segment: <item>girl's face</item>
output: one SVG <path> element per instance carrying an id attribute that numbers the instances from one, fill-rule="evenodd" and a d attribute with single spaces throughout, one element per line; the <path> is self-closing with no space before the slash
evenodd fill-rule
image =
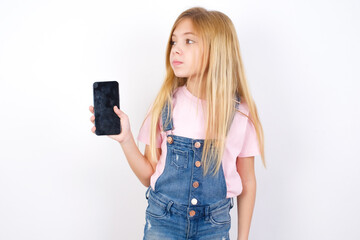
<path id="1" fill-rule="evenodd" d="M 171 41 L 172 48 L 170 54 L 170 63 L 175 75 L 178 77 L 189 77 L 194 78 L 196 73 L 200 70 L 201 62 L 202 50 L 202 43 L 200 37 L 194 32 L 193 27 L 191 20 L 186 18 L 181 21 L 174 30 Z"/>

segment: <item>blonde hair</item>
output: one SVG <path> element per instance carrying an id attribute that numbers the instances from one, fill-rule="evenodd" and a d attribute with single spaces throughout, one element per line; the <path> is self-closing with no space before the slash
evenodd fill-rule
<path id="1" fill-rule="evenodd" d="M 236 110 L 250 119 L 255 128 L 264 167 L 266 168 L 264 149 L 263 129 L 258 116 L 257 109 L 249 90 L 240 53 L 240 49 L 236 31 L 232 22 L 226 15 L 218 11 L 209 11 L 201 7 L 193 7 L 181 13 L 176 20 L 171 31 L 166 50 L 166 73 L 164 81 L 152 105 L 148 114 L 151 114 L 150 146 L 151 158 L 149 161 L 156 166 L 158 159 L 156 155 L 156 148 L 155 144 L 157 134 L 159 134 L 158 125 L 163 106 L 167 103 L 172 107 L 172 95 L 175 89 L 186 84 L 188 78 L 176 77 L 170 64 L 170 59 L 172 35 L 175 29 L 180 22 L 185 19 L 190 19 L 197 34 L 201 37 L 204 47 L 199 81 L 197 82 L 205 91 L 206 109 L 205 126 L 206 132 L 203 149 L 203 153 L 201 161 L 204 169 L 204 176 L 209 170 L 212 165 L 213 175 L 219 171 L 224 150 L 225 140 Z M 241 102 L 245 101 L 249 109 L 249 117 L 235 108 L 236 98 L 236 94 L 241 95 Z M 169 123 L 170 119 L 169 113 L 167 117 L 165 126 Z M 210 152 L 213 158 L 206 158 Z"/>

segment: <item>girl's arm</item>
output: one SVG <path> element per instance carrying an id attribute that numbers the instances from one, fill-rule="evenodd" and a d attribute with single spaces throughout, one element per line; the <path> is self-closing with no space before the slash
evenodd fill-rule
<path id="1" fill-rule="evenodd" d="M 144 155 L 141 153 L 135 143 L 134 138 L 131 131 L 129 119 L 125 113 L 115 106 L 114 107 L 114 112 L 119 116 L 121 123 L 121 133 L 117 135 L 107 135 L 111 138 L 119 142 L 123 150 L 129 164 L 131 168 L 135 174 L 144 186 L 148 187 L 150 184 L 150 178 L 153 173 L 156 166 L 156 162 L 151 164 L 149 160 L 150 156 L 149 146 L 147 144 L 146 146 Z M 90 121 L 93 123 L 95 122 L 94 107 L 90 105 L 89 110 L 94 114 L 90 117 Z M 157 157 L 159 157 L 161 153 L 161 149 L 157 149 Z M 91 130 L 94 134 L 96 129 L 94 125 Z"/>
<path id="2" fill-rule="evenodd" d="M 150 159 L 150 150 L 149 145 L 146 145 L 145 150 L 145 156 L 141 153 L 136 145 L 136 144 L 132 135 L 131 133 L 131 137 L 127 140 L 120 143 L 129 164 L 131 168 L 135 174 L 144 186 L 148 187 L 150 184 L 150 178 L 154 172 L 155 170 L 156 165 L 152 165 L 148 159 Z M 161 151 L 158 147 L 157 151 L 157 155 L 160 156 Z"/>
<path id="3" fill-rule="evenodd" d="M 237 197 L 238 226 L 238 240 L 248 240 L 248 239 L 255 201 L 256 193 L 256 180 L 254 168 L 254 157 L 249 157 L 239 158 L 238 156 L 237 163 L 237 170 L 240 175 L 242 181 L 243 189 L 242 193 Z"/>

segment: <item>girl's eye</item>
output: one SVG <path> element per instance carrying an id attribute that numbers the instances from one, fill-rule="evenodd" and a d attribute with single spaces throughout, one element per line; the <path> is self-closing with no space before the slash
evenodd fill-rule
<path id="1" fill-rule="evenodd" d="M 170 45 L 173 45 L 177 42 L 174 41 L 170 41 Z M 190 39 L 186 39 L 186 42 L 192 41 L 190 42 L 194 43 L 194 41 Z"/>

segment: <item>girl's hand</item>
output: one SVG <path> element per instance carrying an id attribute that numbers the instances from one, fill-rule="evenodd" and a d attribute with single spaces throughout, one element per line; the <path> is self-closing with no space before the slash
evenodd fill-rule
<path id="1" fill-rule="evenodd" d="M 106 135 L 109 137 L 117 141 L 122 144 L 130 140 L 131 140 L 132 136 L 132 133 L 131 133 L 129 120 L 127 115 L 118 108 L 115 106 L 113 107 L 114 112 L 118 115 L 120 119 L 121 129 L 121 133 L 117 135 Z M 95 120 L 95 116 L 93 114 L 90 118 L 90 121 L 94 124 Z M 92 105 L 89 108 L 90 112 L 94 114 L 94 109 Z M 93 126 L 91 130 L 94 134 L 97 127 Z"/>

